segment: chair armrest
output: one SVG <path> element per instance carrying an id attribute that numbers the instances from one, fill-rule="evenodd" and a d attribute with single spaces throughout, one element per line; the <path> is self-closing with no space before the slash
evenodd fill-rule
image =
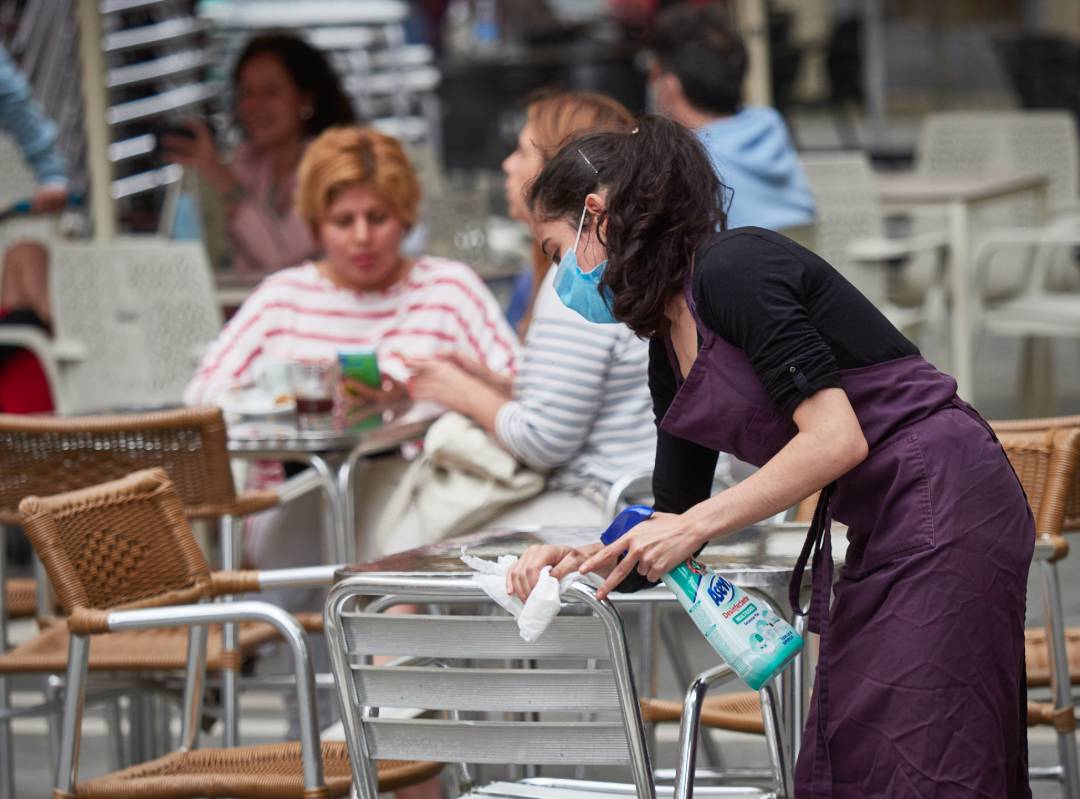
<path id="1" fill-rule="evenodd" d="M 651 483 L 653 475 L 653 469 L 644 469 L 622 475 L 614 481 L 606 497 L 603 511 L 605 519 L 609 520 L 613 518 L 618 509 L 618 505 L 625 494 L 642 490 L 651 490 Z"/>
<path id="2" fill-rule="evenodd" d="M 258 571 L 253 570 L 219 571 L 211 573 L 212 593 L 216 596 L 258 592 L 272 588 L 317 586 L 333 584 L 336 571 L 343 568 L 345 564 L 326 565 Z"/>
<path id="3" fill-rule="evenodd" d="M 1080 245 L 1080 217 L 1066 217 L 1045 226 L 1025 228 L 1007 228 L 994 230 L 980 236 L 973 249 L 973 262 L 972 281 L 977 297 L 982 297 L 987 272 L 993 255 L 1008 249 L 1026 245 L 1036 247 L 1034 262 L 1030 265 L 1028 275 L 1025 281 L 1026 285 L 1033 288 L 1040 288 L 1044 285 L 1045 272 L 1049 265 L 1048 252 L 1065 247 L 1074 247 Z"/>
<path id="4" fill-rule="evenodd" d="M 1067 539 L 1063 536 L 1044 533 L 1037 536 L 1033 556 L 1034 560 L 1042 562 L 1054 563 L 1066 557 L 1069 551 L 1069 545 Z"/>
<path id="5" fill-rule="evenodd" d="M 327 478 L 310 468 L 302 471 L 272 489 L 278 496 L 279 502 L 283 504 L 315 490 L 322 490 L 328 492 L 335 490 L 333 485 L 328 484 Z"/>
<path id="6" fill-rule="evenodd" d="M 62 388 L 58 364 L 61 359 L 54 342 L 41 328 L 31 325 L 1 325 L 0 330 L 0 345 L 4 345 L 23 348 L 31 352 L 39 361 L 45 373 L 50 391 L 56 400 Z"/>
<path id="7" fill-rule="evenodd" d="M 883 262 L 907 258 L 920 253 L 942 251 L 948 246 L 948 240 L 945 232 L 932 232 L 898 239 L 882 238 L 866 238 L 853 241 L 848 247 L 848 255 L 856 261 L 865 262 Z"/>
<path id="8" fill-rule="evenodd" d="M 699 674 L 688 688 L 684 700 L 682 717 L 680 723 L 679 746 L 674 793 L 674 799 L 689 799 L 692 795 L 696 764 L 697 742 L 700 729 L 700 717 L 702 706 L 706 693 L 713 687 L 728 681 L 736 676 L 734 670 L 726 664 L 722 663 Z"/>
<path id="9" fill-rule="evenodd" d="M 315 682 L 309 642 L 306 633 L 295 617 L 283 609 L 268 602 L 256 601 L 239 601 L 226 603 L 209 603 L 104 612 L 105 631 L 138 630 L 232 622 L 257 621 L 268 623 L 275 627 L 291 650 L 300 719 L 301 746 L 306 788 L 323 785 L 322 763 L 315 711 Z"/>

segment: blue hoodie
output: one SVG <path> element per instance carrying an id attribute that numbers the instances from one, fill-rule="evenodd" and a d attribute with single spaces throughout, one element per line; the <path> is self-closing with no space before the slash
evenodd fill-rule
<path id="1" fill-rule="evenodd" d="M 796 151 L 783 119 L 776 110 L 766 107 L 746 107 L 735 115 L 719 119 L 698 129 L 697 133 L 708 151 L 716 172 L 729 190 L 728 227 L 757 226 L 775 230 L 813 223 L 815 210 L 814 201 Z"/>

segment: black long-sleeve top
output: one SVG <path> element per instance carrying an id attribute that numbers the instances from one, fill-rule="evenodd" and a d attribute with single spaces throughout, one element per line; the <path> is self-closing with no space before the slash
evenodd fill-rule
<path id="1" fill-rule="evenodd" d="M 822 258 L 779 234 L 760 228 L 738 228 L 713 235 L 696 253 L 692 290 L 699 318 L 708 329 L 745 353 L 773 404 L 784 413 L 791 414 L 801 402 L 823 388 L 840 386 L 840 371 L 875 364 L 918 353 L 918 349 L 894 327 L 860 292 Z M 668 512 L 682 513 L 709 496 L 718 453 L 659 430 L 653 489 L 656 509 Z M 649 382 L 658 426 L 675 396 L 677 383 L 663 336 L 657 335 L 650 343 Z"/>

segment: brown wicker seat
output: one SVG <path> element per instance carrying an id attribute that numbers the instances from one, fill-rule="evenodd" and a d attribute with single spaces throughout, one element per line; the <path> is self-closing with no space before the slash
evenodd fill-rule
<path id="1" fill-rule="evenodd" d="M 758 692 L 748 692 L 727 693 L 706 697 L 702 704 L 700 722 L 702 726 L 752 734 L 765 735 L 760 698 Z M 681 701 L 647 698 L 641 700 L 642 714 L 643 720 L 647 722 L 680 722 L 684 706 Z"/>
<path id="2" fill-rule="evenodd" d="M 314 767 L 304 773 L 301 743 L 208 750 L 196 749 L 202 698 L 201 681 L 206 666 L 197 635 L 191 634 L 186 659 L 188 676 L 179 752 L 77 785 L 78 728 L 88 663 L 86 639 L 106 640 L 116 634 L 117 611 L 140 610 L 138 627 L 144 626 L 153 609 L 184 604 L 191 618 L 211 619 L 232 613 L 228 604 L 191 605 L 220 594 L 235 593 L 258 585 L 258 573 L 211 573 L 188 526 L 178 497 L 163 469 L 153 469 L 99 486 L 43 499 L 28 497 L 19 504 L 26 531 L 49 575 L 67 616 L 65 627 L 69 635 L 68 692 L 80 702 L 66 704 L 59 774 L 64 782 L 53 791 L 54 799 L 85 797 L 125 799 L 132 797 L 291 797 L 309 799 L 345 795 L 351 774 L 344 744 L 322 745 L 323 775 L 320 784 Z M 318 746 L 310 693 L 313 687 L 308 650 L 293 648 L 299 704 L 309 710 L 301 724 Z M 386 791 L 420 782 L 440 772 L 441 764 L 395 762 L 385 765 Z M 246 602 L 247 614 L 261 604 L 268 620 L 288 615 L 264 603 Z M 303 639 L 302 633 L 295 631 L 293 641 Z M 171 626 L 163 616 L 158 623 Z M 315 763 L 320 753 L 312 748 Z M 263 634 L 254 626 L 254 637 Z"/>
<path id="3" fill-rule="evenodd" d="M 289 799 L 303 796 L 300 749 L 297 742 L 243 747 L 231 750 L 210 749 L 176 753 L 105 776 L 89 780 L 79 785 L 77 795 L 81 799 L 179 799 L 183 797 L 215 797 L 256 796 L 265 799 Z M 442 767 L 439 763 L 399 761 L 379 761 L 379 791 L 387 792 L 419 783 L 438 775 Z M 341 797 L 348 793 L 353 778 L 345 742 L 325 742 L 321 745 L 325 780 L 329 797 Z"/>
<path id="4" fill-rule="evenodd" d="M 97 636 L 91 642 L 89 664 L 90 671 L 166 671 L 183 670 L 186 665 L 188 634 L 186 629 L 160 629 L 156 630 L 109 633 Z M 0 673 L 62 673 L 66 668 L 68 657 L 68 631 L 65 623 L 53 622 L 37 635 L 0 656 Z M 251 653 L 261 646 L 279 638 L 277 631 L 267 624 L 249 622 L 238 625 L 239 653 L 243 655 Z M 209 630 L 207 668 L 212 671 L 235 667 L 223 648 L 222 627 L 214 624 Z M 323 629 L 321 614 L 294 614 L 308 631 Z"/>
<path id="5" fill-rule="evenodd" d="M 37 611 L 36 598 L 36 583 L 32 578 L 8 579 L 4 587 L 6 593 L 5 606 L 9 618 L 27 618 L 35 616 Z"/>

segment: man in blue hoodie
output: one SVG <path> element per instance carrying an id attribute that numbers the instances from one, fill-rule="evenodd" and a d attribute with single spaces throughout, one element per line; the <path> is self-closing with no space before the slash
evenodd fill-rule
<path id="1" fill-rule="evenodd" d="M 747 64 L 747 51 L 739 35 L 729 27 L 722 8 L 714 3 L 701 6 L 680 5 L 659 14 L 651 45 L 653 56 L 650 83 L 659 112 L 696 131 L 707 148 L 719 177 L 730 190 L 727 227 L 757 226 L 780 231 L 812 224 L 815 204 L 795 148 L 782 117 L 774 108 L 743 106 L 742 90 Z"/>

